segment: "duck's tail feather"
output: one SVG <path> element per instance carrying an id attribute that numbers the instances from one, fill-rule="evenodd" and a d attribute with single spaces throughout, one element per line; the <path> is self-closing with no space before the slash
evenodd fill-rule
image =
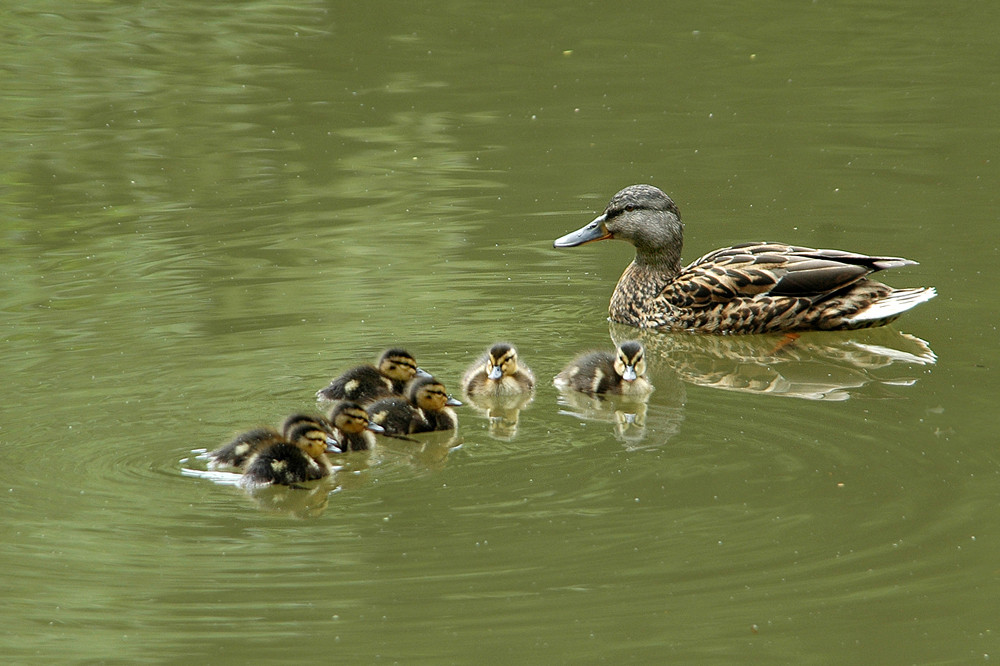
<path id="1" fill-rule="evenodd" d="M 921 288 L 896 289 L 883 298 L 875 302 L 845 320 L 851 324 L 862 324 L 866 322 L 885 321 L 893 319 L 917 305 L 933 298 L 937 295 L 934 287 L 925 287 Z"/>

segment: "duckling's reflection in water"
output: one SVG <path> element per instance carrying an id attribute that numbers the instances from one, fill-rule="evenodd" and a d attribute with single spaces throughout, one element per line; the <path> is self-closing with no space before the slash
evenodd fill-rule
<path id="1" fill-rule="evenodd" d="M 205 479 L 220 485 L 233 487 L 245 493 L 259 509 L 268 513 L 301 518 L 313 518 L 323 514 L 329 503 L 331 495 L 364 488 L 372 484 L 374 471 L 381 467 L 401 464 L 419 471 L 437 470 L 443 468 L 450 452 L 462 445 L 462 439 L 454 429 L 397 438 L 381 435 L 376 446 L 365 450 L 329 454 L 331 474 L 315 480 L 298 481 L 289 485 L 278 483 L 248 483 L 245 475 L 237 472 L 210 469 L 211 454 L 205 449 L 192 450 L 192 455 L 181 460 L 181 475 Z"/>
<path id="2" fill-rule="evenodd" d="M 460 447 L 463 441 L 455 430 L 422 433 L 405 437 L 395 437 L 386 436 L 380 437 L 379 448 L 381 462 L 385 464 L 400 463 L 420 471 L 435 470 L 443 468 L 451 451 Z"/>
<path id="3" fill-rule="evenodd" d="M 671 370 L 685 382 L 722 389 L 812 400 L 843 401 L 859 391 L 884 390 L 886 386 L 910 386 L 918 380 L 921 368 L 935 364 L 936 356 L 925 341 L 887 327 L 849 332 L 810 332 L 793 336 L 771 335 L 721 336 L 658 332 L 611 323 L 610 330 L 612 340 L 640 339 L 646 347 L 648 361 L 659 370 Z"/>
<path id="4" fill-rule="evenodd" d="M 520 411 L 528 407 L 534 401 L 534 391 L 525 393 L 502 395 L 472 395 L 467 392 L 464 396 L 470 406 L 478 413 L 484 416 L 487 420 L 489 436 L 500 441 L 512 441 L 517 435 Z"/>
<path id="5" fill-rule="evenodd" d="M 558 403 L 565 408 L 560 410 L 560 414 L 568 414 L 585 421 L 599 421 L 613 424 L 615 437 L 626 444 L 630 448 L 637 448 L 647 436 L 648 405 L 648 394 L 642 397 L 599 394 L 587 394 L 571 390 L 561 390 Z M 658 443 L 665 441 L 679 430 L 679 423 L 676 428 L 667 428 L 668 434 L 666 438 L 658 437 Z"/>
<path id="6" fill-rule="evenodd" d="M 648 402 L 654 387 L 647 377 L 647 366 L 644 347 L 638 340 L 631 339 L 618 343 L 615 351 L 599 350 L 582 353 L 575 358 L 554 378 L 553 383 L 561 391 L 560 404 L 571 408 L 562 412 L 586 420 L 599 420 L 613 423 L 615 435 L 630 448 L 637 448 L 647 435 Z M 662 413 L 668 415 L 657 428 L 657 443 L 662 443 L 678 432 L 683 410 L 667 410 Z M 683 391 L 670 390 L 667 397 L 672 398 L 683 395 Z M 666 380 L 671 389 L 680 384 L 674 377 Z"/>
<path id="7" fill-rule="evenodd" d="M 334 475 L 292 486 L 276 484 L 258 485 L 247 485 L 242 482 L 243 478 L 242 474 L 232 472 L 202 469 L 187 466 L 194 460 L 202 462 L 208 459 L 208 454 L 203 450 L 195 450 L 195 455 L 182 461 L 181 475 L 205 479 L 222 486 L 229 486 L 246 494 L 260 509 L 273 514 L 294 516 L 300 518 L 311 518 L 321 515 L 327 506 L 329 495 L 342 487 L 339 477 L 341 471 L 335 470 Z"/>
<path id="8" fill-rule="evenodd" d="M 300 518 L 313 518 L 322 514 L 328 506 L 330 496 L 346 490 L 355 490 L 369 485 L 371 481 L 370 468 L 379 461 L 377 449 L 330 455 L 333 474 L 320 480 L 301 483 L 290 486 L 281 485 L 251 486 L 240 484 L 259 509 L 274 514 L 287 515 Z"/>
<path id="9" fill-rule="evenodd" d="M 247 494 L 259 509 L 268 513 L 306 519 L 318 517 L 326 510 L 331 494 L 339 490 L 336 480 L 329 477 L 318 481 L 298 486 L 270 485 L 245 489 Z"/>

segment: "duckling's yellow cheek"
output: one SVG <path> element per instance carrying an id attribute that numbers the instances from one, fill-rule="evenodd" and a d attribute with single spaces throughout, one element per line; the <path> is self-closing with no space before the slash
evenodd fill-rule
<path id="1" fill-rule="evenodd" d="M 405 365 L 397 365 L 392 368 L 391 376 L 404 380 L 411 379 L 416 375 L 416 368 Z"/>
<path id="2" fill-rule="evenodd" d="M 240 444 L 235 448 L 234 452 L 236 456 L 241 456 L 245 455 L 250 451 L 251 447 L 249 444 Z"/>
<path id="3" fill-rule="evenodd" d="M 276 473 L 281 473 L 286 469 L 287 465 L 286 461 L 281 460 L 271 461 L 271 469 Z"/>
<path id="4" fill-rule="evenodd" d="M 351 380 L 347 382 L 344 386 L 344 394 L 350 394 L 357 390 L 360 383 L 359 380 Z"/>

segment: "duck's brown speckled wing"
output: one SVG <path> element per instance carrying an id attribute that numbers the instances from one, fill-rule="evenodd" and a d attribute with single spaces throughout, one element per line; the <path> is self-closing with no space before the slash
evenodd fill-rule
<path id="1" fill-rule="evenodd" d="M 855 328 L 876 325 L 876 320 L 852 322 L 848 318 L 891 292 L 891 288 L 865 277 L 874 271 L 915 263 L 897 257 L 875 257 L 836 250 L 817 249 L 772 243 L 751 243 L 710 252 L 686 267 L 672 280 L 658 285 L 652 300 L 634 314 L 624 299 L 612 300 L 612 320 L 635 325 L 704 332 L 737 333 L 754 333 L 811 329 Z M 637 286 L 645 276 L 637 272 L 627 275 L 627 280 Z"/>
<path id="2" fill-rule="evenodd" d="M 806 298 L 814 302 L 854 284 L 873 271 L 914 262 L 894 257 L 874 257 L 835 250 L 825 250 L 771 243 L 752 243 L 718 250 L 705 255 L 685 268 L 677 278 L 666 286 L 659 295 L 679 307 L 703 307 L 721 304 L 737 298 L 772 297 Z"/>

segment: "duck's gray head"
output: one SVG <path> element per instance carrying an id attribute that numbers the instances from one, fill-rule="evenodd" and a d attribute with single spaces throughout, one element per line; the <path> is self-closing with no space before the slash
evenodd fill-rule
<path id="1" fill-rule="evenodd" d="M 604 212 L 583 228 L 557 239 L 553 247 L 572 247 L 599 240 L 622 239 L 636 246 L 638 260 L 650 263 L 666 262 L 672 265 L 679 263 L 683 236 L 683 227 L 678 209 L 672 199 L 659 189 L 651 185 L 641 184 L 624 188 L 612 197 Z"/>

